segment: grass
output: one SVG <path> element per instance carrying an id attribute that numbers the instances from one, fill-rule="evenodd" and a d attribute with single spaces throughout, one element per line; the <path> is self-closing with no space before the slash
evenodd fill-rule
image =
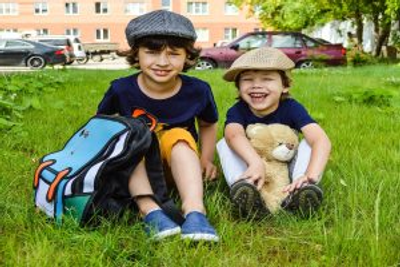
<path id="1" fill-rule="evenodd" d="M 325 202 L 316 217 L 305 220 L 283 213 L 272 219 L 257 223 L 240 221 L 231 215 L 227 188 L 221 176 L 218 182 L 207 183 L 205 200 L 210 218 L 221 237 L 221 242 L 213 247 L 203 243 L 195 246 L 183 242 L 177 238 L 158 243 L 148 242 L 140 223 L 135 223 L 127 216 L 119 221 L 104 221 L 98 229 L 79 228 L 74 222 L 68 221 L 60 228 L 47 220 L 45 216 L 34 211 L 32 189 L 33 173 L 41 156 L 60 148 L 64 143 L 95 111 L 111 80 L 129 74 L 129 71 L 81 71 L 77 70 L 53 71 L 53 75 L 62 75 L 67 82 L 65 89 L 42 96 L 42 109 L 27 112 L 23 120 L 23 126 L 1 134 L 0 153 L 0 266 L 340 266 L 400 266 L 400 203 L 398 199 L 400 191 L 400 113 L 398 109 L 379 106 L 369 102 L 335 101 L 335 95 L 388 87 L 399 94 L 400 66 L 384 66 L 323 69 L 295 72 L 292 95 L 306 106 L 327 132 L 333 144 L 333 151 L 322 182 L 325 194 Z M 190 73 L 207 81 L 212 85 L 221 116 L 219 137 L 221 137 L 225 113 L 236 97 L 235 87 L 221 80 L 222 70 Z M 392 99 L 395 107 L 398 99 Z"/>

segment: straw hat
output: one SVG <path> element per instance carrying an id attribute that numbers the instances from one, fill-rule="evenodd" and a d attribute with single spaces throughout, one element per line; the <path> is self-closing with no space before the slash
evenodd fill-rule
<path id="1" fill-rule="evenodd" d="M 164 10 L 157 10 L 145 14 L 135 18 L 130 21 L 127 26 L 125 31 L 127 40 L 130 46 L 134 46 L 136 40 L 142 37 L 156 35 L 169 36 L 173 36 L 188 39 L 194 41 L 197 39 L 197 36 L 193 25 L 189 19 L 179 14 L 172 12 Z"/>
<path id="2" fill-rule="evenodd" d="M 264 47 L 255 49 L 245 53 L 235 60 L 229 69 L 224 73 L 223 78 L 227 81 L 235 81 L 237 75 L 246 70 L 279 70 L 288 71 L 294 68 L 295 66 L 294 62 L 278 49 L 269 47 Z"/>

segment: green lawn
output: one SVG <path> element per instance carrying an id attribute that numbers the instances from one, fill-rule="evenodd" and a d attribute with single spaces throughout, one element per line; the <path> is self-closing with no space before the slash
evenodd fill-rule
<path id="1" fill-rule="evenodd" d="M 108 71 L 48 70 L 49 74 L 61 77 L 64 81 L 65 88 L 41 95 L 39 109 L 29 109 L 21 120 L 22 126 L 0 132 L 0 266 L 231 266 L 400 266 L 400 134 L 400 66 L 383 65 L 358 68 L 331 68 L 295 72 L 292 95 L 306 106 L 330 136 L 333 146 L 332 155 L 322 182 L 325 194 L 324 204 L 315 218 L 305 220 L 283 213 L 271 219 L 256 223 L 237 220 L 231 215 L 227 189 L 221 176 L 219 181 L 207 184 L 205 200 L 210 218 L 221 237 L 221 242 L 214 246 L 202 244 L 195 246 L 183 242 L 177 238 L 154 244 L 147 240 L 140 223 L 135 223 L 127 216 L 117 222 L 103 222 L 99 228 L 90 230 L 79 227 L 70 221 L 61 227 L 56 226 L 34 210 L 32 190 L 33 173 L 41 156 L 60 148 L 69 137 L 94 113 L 110 81 L 121 76 L 128 75 L 130 71 Z M 236 97 L 236 89 L 222 80 L 222 71 L 188 73 L 209 82 L 212 86 L 221 116 L 219 137 L 221 137 L 225 113 Z"/>

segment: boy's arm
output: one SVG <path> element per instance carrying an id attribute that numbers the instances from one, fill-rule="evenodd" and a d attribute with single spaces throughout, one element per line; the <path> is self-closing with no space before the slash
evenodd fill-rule
<path id="1" fill-rule="evenodd" d="M 216 141 L 218 123 L 210 123 L 203 121 L 199 119 L 198 122 L 199 128 L 199 132 L 201 144 L 201 154 L 200 159 L 201 167 L 205 177 L 205 179 L 210 180 L 214 180 L 217 176 L 217 169 L 213 162 L 214 160 L 215 145 Z"/>
<path id="2" fill-rule="evenodd" d="M 226 141 L 230 148 L 234 151 L 245 161 L 248 166 L 247 170 L 241 175 L 240 179 L 247 179 L 256 185 L 260 190 L 265 181 L 265 164 L 261 158 L 254 149 L 246 136 L 245 131 L 242 125 L 237 123 L 228 123 L 225 129 L 225 137 Z"/>
<path id="3" fill-rule="evenodd" d="M 301 129 L 304 136 L 311 148 L 311 156 L 310 161 L 304 176 L 298 179 L 289 186 L 285 188 L 285 191 L 291 192 L 299 188 L 306 183 L 315 183 L 319 182 L 326 165 L 328 161 L 331 149 L 331 143 L 328 137 L 323 129 L 316 123 L 308 124 Z"/>

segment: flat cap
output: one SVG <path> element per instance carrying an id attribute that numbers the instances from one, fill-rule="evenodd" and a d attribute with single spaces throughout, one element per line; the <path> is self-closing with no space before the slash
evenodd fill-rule
<path id="1" fill-rule="evenodd" d="M 294 62 L 280 50 L 275 48 L 267 47 L 263 47 L 261 48 L 255 49 L 245 53 L 235 60 L 229 69 L 224 73 L 223 78 L 227 81 L 235 81 L 237 76 L 242 72 L 246 70 L 279 70 L 288 71 L 294 68 L 295 66 Z"/>
<path id="2" fill-rule="evenodd" d="M 170 36 L 174 36 L 184 38 L 195 41 L 197 38 L 197 36 L 193 25 L 189 19 L 179 14 L 172 12 L 164 10 L 157 10 L 145 14 L 135 18 L 130 21 L 127 26 L 125 31 L 127 40 L 130 46 L 132 47 L 137 39 L 142 37 L 156 35 Z"/>

